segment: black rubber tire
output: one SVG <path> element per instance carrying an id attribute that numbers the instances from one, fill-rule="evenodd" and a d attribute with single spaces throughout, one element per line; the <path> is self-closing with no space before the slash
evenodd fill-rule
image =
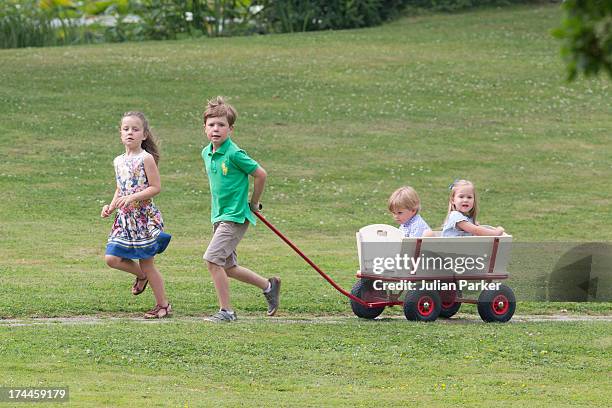
<path id="1" fill-rule="evenodd" d="M 438 291 L 418 290 L 407 292 L 403 307 L 406 319 L 413 321 L 431 322 L 436 320 L 440 313 L 441 307 L 441 299 Z"/>
<path id="2" fill-rule="evenodd" d="M 498 290 L 485 290 L 480 293 L 477 306 L 478 312 L 483 321 L 488 322 L 506 322 L 510 320 L 515 312 L 516 304 L 515 296 L 511 288 L 503 284 L 500 285 Z"/>
<path id="3" fill-rule="evenodd" d="M 453 290 L 451 291 L 445 291 L 439 292 L 442 300 L 440 313 L 439 317 L 446 318 L 450 318 L 456 314 L 459 310 L 461 306 L 461 302 L 454 302 L 449 306 L 445 307 L 444 299 L 451 300 L 447 298 L 452 297 L 452 301 L 462 297 L 462 290 Z"/>
<path id="4" fill-rule="evenodd" d="M 361 318 L 369 319 L 373 319 L 377 317 L 384 311 L 385 307 L 367 307 L 351 299 L 350 302 L 353 313 L 357 316 Z M 373 282 L 370 280 L 361 279 L 352 287 L 351 294 L 363 300 L 366 292 L 374 291 L 373 286 Z"/>
<path id="5" fill-rule="evenodd" d="M 461 302 L 454 302 L 452 306 L 448 307 L 444 307 L 442 304 L 439 316 L 439 317 L 446 318 L 450 318 L 456 314 L 459 310 L 461 306 Z"/>

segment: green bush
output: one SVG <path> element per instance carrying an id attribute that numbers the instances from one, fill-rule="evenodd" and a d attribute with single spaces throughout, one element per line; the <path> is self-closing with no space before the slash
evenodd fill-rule
<path id="1" fill-rule="evenodd" d="M 270 32 L 286 32 L 357 28 L 377 25 L 397 16 L 406 8 L 449 12 L 484 6 L 501 5 L 508 5 L 514 3 L 540 2 L 543 0 L 327 0 L 261 0 L 256 3 L 263 6 L 263 26 Z"/>
<path id="2" fill-rule="evenodd" d="M 30 46 L 36 46 L 53 45 L 57 44 L 56 30 L 52 25 L 52 19 L 36 6 L 35 1 L 22 1 L 18 2 L 10 0 L 0 4 L 0 48 L 14 48 Z"/>
<path id="3" fill-rule="evenodd" d="M 486 6 L 504 6 L 512 4 L 531 3 L 539 3 L 544 2 L 541 0 L 412 0 L 408 1 L 405 1 L 406 4 L 422 8 L 430 9 L 436 11 L 451 12 Z"/>
<path id="4" fill-rule="evenodd" d="M 579 72 L 588 77 L 598 75 L 600 71 L 607 72 L 612 79 L 612 2 L 603 0 L 566 0 L 562 5 L 565 15 L 561 26 L 553 31 L 553 35 L 563 41 L 561 53 L 567 64 L 568 80 L 574 80 Z"/>
<path id="5" fill-rule="evenodd" d="M 288 32 L 356 28 L 376 25 L 382 23 L 384 19 L 382 11 L 387 3 L 399 3 L 399 1 L 394 2 L 379 0 L 290 0 L 283 1 L 270 0 L 263 0 L 257 3 L 263 7 L 263 17 L 265 21 L 263 25 L 271 32 Z"/>
<path id="6" fill-rule="evenodd" d="M 444 11 L 456 11 L 479 6 L 529 2 L 531 0 L 113 0 L 95 1 L 49 0 L 4 0 L 0 5 L 0 47 L 5 48 L 101 42 L 112 42 L 174 39 L 185 36 L 226 36 L 259 33 L 287 32 L 358 28 L 378 25 L 397 16 L 407 7 Z M 115 23 L 111 26 L 106 26 L 99 22 L 85 25 L 84 20 L 109 15 Z"/>
<path id="7" fill-rule="evenodd" d="M 143 20 L 137 25 L 140 25 L 138 32 L 140 39 L 151 39 L 155 40 L 176 39 L 177 34 L 188 31 L 188 29 L 183 8 L 178 3 L 185 3 L 172 0 L 150 0 L 136 5 L 131 11 Z"/>
<path id="8" fill-rule="evenodd" d="M 33 0 L 6 0 L 0 3 L 0 48 L 11 48 L 61 45 L 104 41 L 104 36 L 95 31 L 100 31 L 100 27 L 83 25 L 80 20 L 84 15 L 80 9 L 68 1 L 56 3 L 52 1 L 41 2 Z"/>
<path id="9" fill-rule="evenodd" d="M 213 0 L 209 1 L 201 1 L 199 7 L 201 12 L 200 19 L 205 33 L 210 36 L 218 36 L 222 35 L 226 36 L 237 35 L 251 34 L 255 32 L 266 32 L 262 28 L 258 26 L 258 21 L 251 7 L 254 3 L 250 0 Z"/>
<path id="10" fill-rule="evenodd" d="M 126 3 L 126 7 L 119 8 L 112 4 L 103 12 L 114 16 L 117 20 L 116 25 L 107 29 L 106 36 L 108 41 L 145 40 L 154 40 L 175 39 L 181 36 L 197 36 L 204 35 L 213 36 L 250 34 L 255 31 L 254 27 L 255 19 L 251 12 L 251 0 L 122 0 Z M 128 22 L 127 16 L 138 16 L 140 22 Z M 116 0 L 107 3 L 117 3 Z"/>

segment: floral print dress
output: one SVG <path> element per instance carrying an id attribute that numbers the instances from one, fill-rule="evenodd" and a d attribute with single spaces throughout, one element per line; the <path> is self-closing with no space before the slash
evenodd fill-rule
<path id="1" fill-rule="evenodd" d="M 160 211 L 156 208 L 151 199 L 131 202 L 129 206 L 122 208 L 118 208 L 106 248 L 106 254 L 131 259 L 146 259 L 164 251 L 169 243 L 171 236 L 163 231 L 163 220 Z M 124 196 L 136 193 L 144 190 L 149 186 L 144 167 L 144 159 L 148 153 L 144 150 L 136 155 L 128 156 L 124 154 L 116 157 L 113 162 L 116 175 L 117 187 L 119 191 L 119 196 Z"/>

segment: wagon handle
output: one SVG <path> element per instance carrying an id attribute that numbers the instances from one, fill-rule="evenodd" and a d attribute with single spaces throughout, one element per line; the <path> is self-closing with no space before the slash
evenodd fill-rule
<path id="1" fill-rule="evenodd" d="M 301 257 L 314 269 L 338 291 L 352 300 L 366 307 L 374 307 L 378 304 L 367 302 L 348 292 L 341 287 L 323 271 L 312 261 L 294 244 L 272 224 L 258 211 L 254 211 L 254 214 L 271 230 L 289 246 Z"/>

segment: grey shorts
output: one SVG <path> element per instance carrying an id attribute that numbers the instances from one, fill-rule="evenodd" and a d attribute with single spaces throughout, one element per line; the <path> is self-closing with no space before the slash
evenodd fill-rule
<path id="1" fill-rule="evenodd" d="M 242 224 L 229 221 L 221 221 L 214 224 L 213 229 L 213 236 L 203 257 L 207 261 L 223 267 L 227 269 L 232 267 L 238 265 L 237 260 L 236 247 L 243 237 L 249 225 L 248 221 Z"/>

